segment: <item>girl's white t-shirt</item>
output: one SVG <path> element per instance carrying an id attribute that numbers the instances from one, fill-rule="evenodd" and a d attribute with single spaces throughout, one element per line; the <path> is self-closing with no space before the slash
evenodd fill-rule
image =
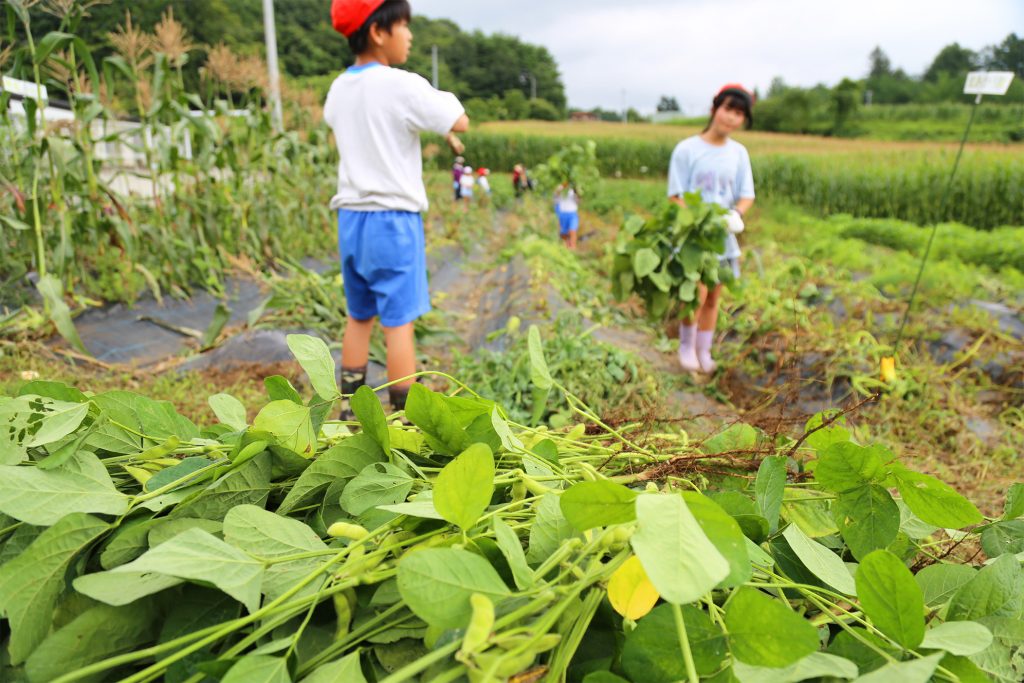
<path id="1" fill-rule="evenodd" d="M 697 135 L 681 141 L 676 147 L 671 158 L 668 183 L 668 196 L 672 197 L 699 191 L 704 201 L 715 203 L 727 209 L 732 209 L 740 199 L 751 199 L 755 198 L 753 176 L 749 154 L 743 145 L 729 138 L 724 145 L 712 145 Z M 721 259 L 737 258 L 742 254 L 736 235 L 729 233 L 727 237 L 726 250 Z"/>
<path id="2" fill-rule="evenodd" d="M 373 63 L 349 69 L 337 77 L 330 88 L 324 107 L 324 118 L 333 131 L 340 157 L 337 192 L 330 201 L 332 211 L 341 208 L 360 211 L 396 211 L 425 212 L 429 205 L 422 177 L 421 131 L 446 135 L 465 111 L 454 94 L 435 90 L 425 78 L 413 73 Z"/>
<path id="3" fill-rule="evenodd" d="M 473 174 L 469 174 L 463 173 L 460 178 L 460 184 L 463 190 L 471 192 L 473 189 L 475 182 Z"/>
<path id="4" fill-rule="evenodd" d="M 574 213 L 578 211 L 578 201 L 576 193 L 572 188 L 568 188 L 559 192 L 557 196 L 557 205 L 559 213 Z"/>

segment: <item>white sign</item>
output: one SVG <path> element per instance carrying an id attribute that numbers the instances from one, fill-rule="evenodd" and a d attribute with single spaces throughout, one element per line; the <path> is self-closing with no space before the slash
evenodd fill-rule
<path id="1" fill-rule="evenodd" d="M 38 99 L 40 93 L 44 103 L 48 98 L 46 86 L 41 86 L 37 87 L 36 83 L 7 77 L 3 77 L 2 82 L 2 90 L 15 94 L 28 99 Z"/>
<path id="2" fill-rule="evenodd" d="M 970 72 L 967 77 L 964 89 L 964 94 L 983 95 L 993 95 L 1000 96 L 1005 95 L 1014 77 L 1014 72 Z"/>

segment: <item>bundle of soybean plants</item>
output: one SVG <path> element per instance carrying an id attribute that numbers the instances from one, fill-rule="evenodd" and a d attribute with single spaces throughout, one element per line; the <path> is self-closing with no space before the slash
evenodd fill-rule
<path id="1" fill-rule="evenodd" d="M 612 272 L 613 295 L 621 301 L 634 293 L 640 297 L 650 318 L 658 321 L 685 317 L 693 313 L 699 305 L 698 285 L 702 284 L 710 288 L 722 283 L 730 284 L 734 280 L 730 268 L 720 266 L 719 258 L 724 251 L 727 229 L 724 219 L 725 209 L 715 204 L 704 202 L 699 193 L 684 194 L 685 206 L 669 202 L 661 212 L 649 218 L 633 215 L 626 219 L 616 239 Z"/>
<path id="2" fill-rule="evenodd" d="M 359 424 L 325 420 L 340 397 L 328 348 L 316 338 L 295 335 L 288 341 L 317 395 L 301 397 L 283 376 L 267 379 L 268 401 L 254 416 L 228 394 L 210 397 L 213 421 L 200 427 L 179 415 L 170 404 L 120 390 L 92 395 L 52 381 L 29 382 L 16 396 L 0 398 L 0 679 L 10 682 L 143 681 L 250 683 L 564 681 L 607 682 L 860 680 L 867 681 L 1021 681 L 1024 485 L 1011 488 L 1003 517 L 989 520 L 947 484 L 903 466 L 883 445 L 858 443 L 839 421 L 818 415 L 802 441 L 777 446 L 748 425 L 733 425 L 695 450 L 682 433 L 659 436 L 657 450 L 605 425 L 578 404 L 579 425 L 560 431 L 516 425 L 499 405 L 467 390 L 448 396 L 415 384 L 404 413 L 387 417 L 373 391 L 363 387 L 350 400 Z M 979 543 L 992 560 L 977 568 L 942 555 L 949 538 Z M 563 391 L 534 343 L 529 374 L 539 392 Z"/>
<path id="3" fill-rule="evenodd" d="M 564 185 L 574 190 L 579 197 L 588 196 L 596 191 L 600 178 L 597 160 L 597 145 L 592 139 L 582 143 L 572 143 L 551 156 L 545 163 L 538 166 L 533 170 L 533 176 L 541 192 L 552 192 Z"/>

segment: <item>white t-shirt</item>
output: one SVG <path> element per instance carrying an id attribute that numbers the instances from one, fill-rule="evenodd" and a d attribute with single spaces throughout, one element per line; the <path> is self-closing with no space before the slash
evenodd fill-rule
<path id="1" fill-rule="evenodd" d="M 481 187 L 482 191 L 487 194 L 490 194 L 491 191 L 488 178 L 487 176 L 479 176 L 477 180 L 477 184 Z"/>
<path id="2" fill-rule="evenodd" d="M 422 176 L 422 155 L 419 134 L 425 131 L 446 135 L 465 110 L 453 94 L 435 90 L 423 76 L 373 63 L 349 69 L 336 78 L 331 87 L 324 106 L 324 118 L 334 133 L 340 157 L 337 194 L 331 199 L 331 210 L 342 208 L 360 211 L 396 211 L 423 212 L 429 208 Z"/>
<path id="3" fill-rule="evenodd" d="M 740 199 L 751 199 L 755 197 L 752 169 L 748 152 L 744 146 L 730 138 L 722 146 L 710 144 L 697 135 L 681 141 L 676 147 L 671 158 L 668 183 L 668 194 L 671 198 L 685 193 L 700 191 L 703 201 L 715 203 L 727 209 L 732 209 Z M 735 234 L 728 233 L 725 252 L 721 259 L 737 258 L 742 254 Z"/>
<path id="4" fill-rule="evenodd" d="M 559 213 L 576 213 L 578 210 L 578 202 L 576 193 L 571 187 L 557 193 L 556 201 Z"/>
<path id="5" fill-rule="evenodd" d="M 460 178 L 460 183 L 462 190 L 471 193 L 474 187 L 475 182 L 474 175 L 472 174 L 463 173 Z"/>

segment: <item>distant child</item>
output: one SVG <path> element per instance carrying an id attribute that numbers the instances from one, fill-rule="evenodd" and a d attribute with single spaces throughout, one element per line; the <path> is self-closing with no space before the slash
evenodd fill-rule
<path id="1" fill-rule="evenodd" d="M 349 45 L 356 57 L 355 64 L 334 80 L 324 106 L 324 118 L 333 130 L 340 156 L 337 193 L 329 204 L 339 214 L 339 243 L 348 313 L 342 352 L 342 394 L 351 394 L 365 383 L 370 340 L 375 318 L 380 317 L 387 348 L 387 372 L 390 382 L 416 374 L 413 322 L 430 310 L 422 214 L 429 206 L 423 181 L 420 133 L 426 131 L 446 136 L 454 154 L 462 153 L 462 145 L 454 133 L 468 130 L 469 120 L 455 95 L 435 90 L 422 76 L 390 67 L 406 62 L 412 43 L 410 3 L 405 0 L 332 0 L 331 15 L 334 28 L 348 38 Z M 395 410 L 403 410 L 412 379 L 391 387 L 390 400 Z M 342 418 L 352 419 L 346 404 Z"/>
<path id="2" fill-rule="evenodd" d="M 700 191 L 704 201 L 715 203 L 729 210 L 726 219 L 729 231 L 724 252 L 719 258 L 721 267 L 729 268 L 735 278 L 739 278 L 741 252 L 736 235 L 744 231 L 743 217 L 754 203 L 755 194 L 750 159 L 745 147 L 729 137 L 742 126 L 749 128 L 752 124 L 753 95 L 740 85 L 730 84 L 723 87 L 713 99 L 709 123 L 703 132 L 680 142 L 673 152 L 669 168 L 668 194 L 671 201 L 684 205 L 683 193 Z M 696 313 L 696 322 L 691 318 L 682 321 L 679 328 L 679 362 L 684 370 L 713 373 L 717 366 L 711 354 L 719 307 L 722 285 L 709 290 L 701 284 L 698 293 L 701 304 Z"/>
<path id="3" fill-rule="evenodd" d="M 461 195 L 467 205 L 473 199 L 475 182 L 474 169 L 467 165 L 463 169 L 460 179 Z"/>
<path id="4" fill-rule="evenodd" d="M 461 198 L 461 177 L 464 166 L 464 158 L 461 156 L 457 156 L 453 165 L 453 179 L 454 199 L 457 203 Z"/>
<path id="5" fill-rule="evenodd" d="M 561 183 L 555 195 L 555 211 L 559 222 L 560 236 L 564 244 L 571 250 L 576 250 L 579 225 L 579 197 L 575 189 L 567 183 Z"/>
<path id="6" fill-rule="evenodd" d="M 485 168 L 479 168 L 477 174 L 478 172 L 477 184 L 481 191 L 481 199 L 486 199 L 490 197 L 491 193 L 491 189 L 488 177 L 490 173 L 489 169 Z"/>
<path id="7" fill-rule="evenodd" d="M 524 193 L 531 188 L 531 184 L 527 175 L 526 169 L 523 164 L 516 164 L 513 169 L 512 180 L 516 199 L 521 198 Z"/>

